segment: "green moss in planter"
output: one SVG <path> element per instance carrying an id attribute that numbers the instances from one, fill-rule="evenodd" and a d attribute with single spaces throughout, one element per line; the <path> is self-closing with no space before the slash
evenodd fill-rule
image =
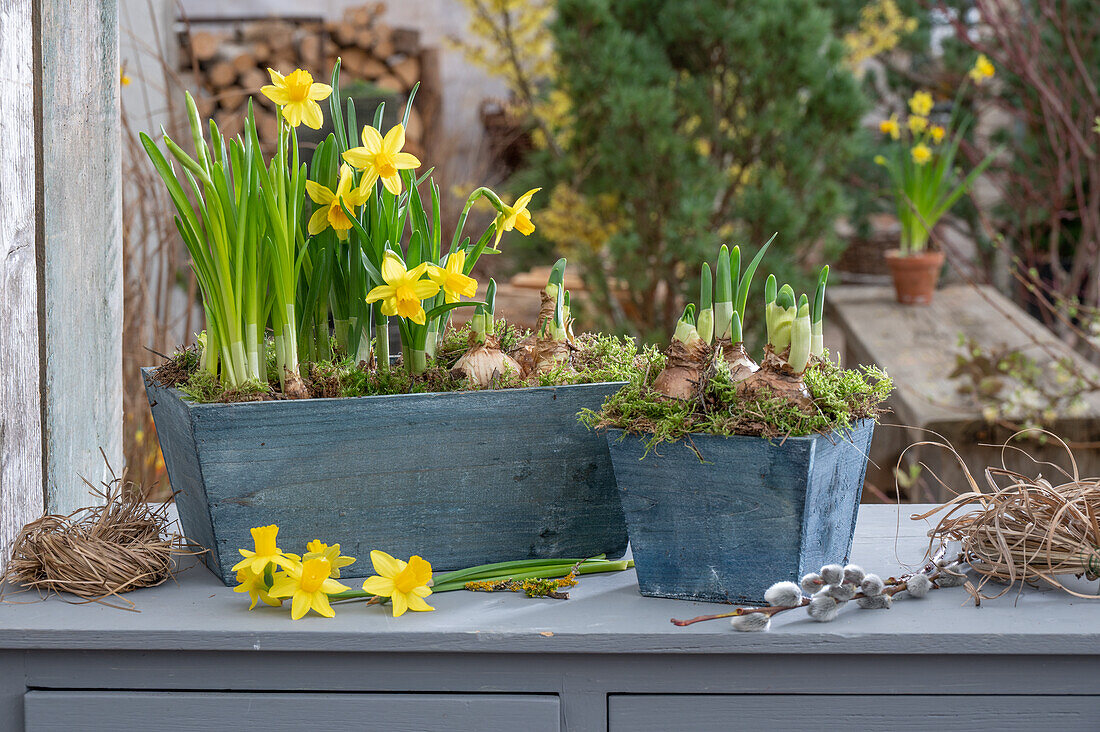
<path id="1" fill-rule="evenodd" d="M 470 332 L 469 325 L 450 330 L 440 345 L 435 363 L 423 374 L 412 376 L 399 367 L 386 370 L 367 369 L 347 358 L 304 364 L 302 376 L 312 398 L 350 397 L 478 390 L 478 386 L 465 379 L 452 376 L 449 370 L 466 350 Z M 504 374 L 491 388 L 507 389 L 534 386 L 553 386 L 620 381 L 629 381 L 645 370 L 647 364 L 661 357 L 650 346 L 640 350 L 632 338 L 585 333 L 575 339 L 572 367 L 562 366 L 538 376 L 535 382 L 524 381 L 514 374 Z M 268 383 L 251 382 L 232 390 L 225 389 L 215 377 L 199 369 L 199 353 L 193 348 L 179 351 L 156 371 L 158 383 L 178 388 L 192 401 L 199 403 L 254 401 L 280 398 L 277 372 L 274 367 L 274 349 L 270 339 L 267 345 L 269 365 Z M 497 329 L 503 350 L 514 348 L 529 332 L 498 319 Z"/>
<path id="2" fill-rule="evenodd" d="M 661 399 L 650 387 L 663 365 L 655 358 L 645 372 L 636 373 L 627 386 L 607 399 L 599 412 L 587 410 L 580 415 L 581 422 L 594 429 L 617 428 L 633 434 L 652 435 L 647 447 L 651 449 L 663 442 L 672 442 L 692 434 L 749 435 L 776 438 L 822 434 L 852 427 L 859 420 L 878 417 L 882 410 L 882 404 L 892 389 L 892 380 L 878 367 L 862 367 L 858 370 L 846 370 L 829 360 L 827 352 L 823 360 L 810 366 L 803 378 L 813 398 L 813 412 L 804 412 L 783 398 L 765 395 L 749 400 L 739 398 L 728 371 L 720 367 L 708 376 L 700 398 L 689 401 Z"/>

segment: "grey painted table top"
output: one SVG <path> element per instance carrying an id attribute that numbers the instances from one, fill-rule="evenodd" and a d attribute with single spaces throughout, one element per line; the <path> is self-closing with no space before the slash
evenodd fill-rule
<path id="1" fill-rule="evenodd" d="M 779 615 L 769 633 L 736 633 L 722 620 L 677 629 L 668 620 L 722 611 L 722 605 L 640 597 L 634 572 L 583 577 L 568 601 L 535 600 L 511 593 L 446 593 L 430 598 L 437 611 L 392 618 L 384 608 L 356 603 L 338 606 L 336 619 L 312 616 L 293 622 L 286 611 L 261 606 L 249 613 L 246 596 L 234 593 L 200 565 L 180 573 L 178 582 L 129 594 L 141 612 L 133 613 L 96 605 L 71 605 L 57 598 L 26 604 L 0 604 L 0 649 L 85 649 L 527 653 L 637 653 L 722 654 L 815 653 L 1100 654 L 1100 601 L 1080 600 L 1058 592 L 1029 590 L 974 607 L 961 588 L 933 592 L 924 600 L 900 599 L 890 611 L 863 611 L 849 604 L 836 621 L 826 624 L 811 622 L 801 610 Z M 899 562 L 918 565 L 924 555 L 926 523 L 908 519 L 917 506 L 888 506 L 868 505 L 861 508 L 852 561 L 884 576 L 902 571 Z M 26 594 L 7 597 L 17 602 L 32 597 Z M 1081 583 L 1081 590 L 1095 590 L 1095 584 Z"/>

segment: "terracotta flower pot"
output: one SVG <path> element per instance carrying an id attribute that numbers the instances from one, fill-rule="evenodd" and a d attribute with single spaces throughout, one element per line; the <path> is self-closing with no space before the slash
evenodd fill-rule
<path id="1" fill-rule="evenodd" d="M 910 305 L 927 305 L 931 303 L 938 279 L 945 260 L 943 253 L 936 251 L 925 251 L 917 254 L 903 255 L 899 249 L 885 252 L 886 261 L 891 273 L 898 303 Z"/>

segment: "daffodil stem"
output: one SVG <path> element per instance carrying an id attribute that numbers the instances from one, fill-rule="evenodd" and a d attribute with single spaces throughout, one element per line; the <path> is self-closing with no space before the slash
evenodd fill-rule
<path id="1" fill-rule="evenodd" d="M 424 373 L 427 369 L 427 354 L 425 349 L 415 348 L 411 348 L 408 352 L 406 367 L 410 374 L 416 375 Z"/>
<path id="2" fill-rule="evenodd" d="M 578 575 L 623 571 L 634 566 L 633 560 L 603 560 L 546 560 L 530 562 L 506 562 L 499 565 L 484 565 L 441 575 L 438 582 L 432 586 L 433 593 L 448 592 L 462 590 L 469 581 L 493 581 L 535 579 L 552 579 L 566 576 L 575 569 Z M 376 602 L 385 602 L 388 598 L 381 598 L 362 590 L 351 590 L 329 596 L 331 602 L 365 598 L 371 598 Z M 501 565 L 515 565 L 519 571 L 501 571 Z M 545 565 L 530 567 L 525 570 L 520 567 L 540 564 Z M 479 568 L 487 571 L 478 573 Z M 495 571 L 488 568 L 498 567 Z"/>

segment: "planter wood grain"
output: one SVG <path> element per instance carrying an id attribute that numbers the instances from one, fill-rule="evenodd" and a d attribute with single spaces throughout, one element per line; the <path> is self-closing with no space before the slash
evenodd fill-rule
<path id="1" fill-rule="evenodd" d="M 764 592 L 775 582 L 797 578 L 828 563 L 845 563 L 849 558 L 874 423 L 866 420 L 848 434 L 816 435 L 771 442 L 758 437 L 699 435 L 646 452 L 647 437 L 609 430 L 607 437 L 629 531 L 641 594 L 649 596 L 762 605 Z"/>
<path id="2" fill-rule="evenodd" d="M 613 383 L 471 392 L 228 404 L 192 404 L 179 391 L 159 386 L 145 368 L 145 385 L 184 531 L 190 539 L 210 549 L 203 561 L 227 584 L 236 583 L 230 568 L 239 558 L 237 548 L 251 548 L 250 527 L 277 523 L 281 549 L 300 553 L 313 538 L 341 544 L 344 553 L 360 559 L 342 574 L 351 577 L 373 574 L 368 552 L 378 548 L 402 559 L 418 553 L 440 570 L 525 558 L 621 556 L 626 550 L 626 530 L 605 439 L 578 424 L 575 416 L 583 407 L 596 408 L 622 384 Z"/>

